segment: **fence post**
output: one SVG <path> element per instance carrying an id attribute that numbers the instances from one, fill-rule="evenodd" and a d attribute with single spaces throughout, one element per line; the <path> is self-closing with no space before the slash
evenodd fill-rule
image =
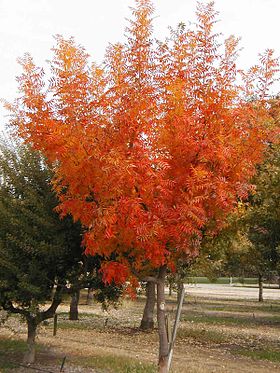
<path id="1" fill-rule="evenodd" d="M 66 355 L 63 359 L 60 370 L 60 372 L 63 372 L 63 368 L 66 360 Z"/>
<path id="2" fill-rule="evenodd" d="M 56 336 L 57 332 L 58 317 L 58 316 L 56 313 L 54 316 L 53 332 L 53 336 Z"/>

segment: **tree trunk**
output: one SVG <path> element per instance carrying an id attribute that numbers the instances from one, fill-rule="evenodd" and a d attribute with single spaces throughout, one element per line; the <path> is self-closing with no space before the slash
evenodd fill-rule
<path id="1" fill-rule="evenodd" d="M 263 302 L 263 275 L 261 274 L 258 275 L 259 292 L 259 302 Z"/>
<path id="2" fill-rule="evenodd" d="M 156 300 L 155 297 L 156 292 L 155 289 L 155 283 L 150 281 L 148 281 L 146 287 L 146 302 L 141 322 L 140 329 L 145 330 L 152 330 L 154 327 L 154 309 Z"/>
<path id="3" fill-rule="evenodd" d="M 93 305 L 94 296 L 94 292 L 93 288 L 90 288 L 89 286 L 87 296 L 87 305 L 91 306 L 92 305 Z"/>
<path id="4" fill-rule="evenodd" d="M 179 304 L 180 300 L 180 296 L 183 288 L 184 286 L 182 278 L 179 278 L 177 281 L 177 304 Z"/>
<path id="5" fill-rule="evenodd" d="M 80 295 L 80 291 L 79 289 L 74 291 L 73 292 L 71 295 L 70 312 L 69 315 L 69 319 L 72 320 L 78 320 L 78 307 Z"/>
<path id="6" fill-rule="evenodd" d="M 26 364 L 31 364 L 35 362 L 35 342 L 37 325 L 34 318 L 28 318 L 27 321 L 28 330 L 27 345 L 28 350 L 27 351 L 24 356 L 23 361 Z"/>
<path id="7" fill-rule="evenodd" d="M 159 270 L 158 280 L 157 285 L 157 320 L 158 324 L 159 344 L 159 352 L 158 373 L 168 373 L 168 357 L 169 347 L 166 327 L 165 316 L 165 294 L 164 290 L 165 286 L 166 268 L 165 266 L 161 266 Z"/>
<path id="8" fill-rule="evenodd" d="M 177 308 L 175 320 L 172 333 L 171 337 L 169 340 L 169 348 L 168 363 L 168 367 L 167 371 L 169 372 L 172 360 L 172 359 L 174 348 L 175 341 L 179 324 L 181 314 L 184 300 L 185 292 L 184 284 L 183 286 L 181 292 L 179 301 L 177 305 Z"/>

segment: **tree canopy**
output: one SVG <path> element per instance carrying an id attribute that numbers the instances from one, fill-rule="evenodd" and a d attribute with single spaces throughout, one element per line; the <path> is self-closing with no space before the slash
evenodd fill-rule
<path id="1" fill-rule="evenodd" d="M 45 165 L 44 160 L 39 154 L 22 145 L 1 142 L 0 153 L 0 212 L 1 224 L 0 231 L 1 267 L 0 276 L 1 280 L 0 295 L 1 306 L 8 307 L 11 301 L 15 302 L 22 309 L 34 307 L 50 299 L 54 284 L 64 284 L 67 277 L 67 271 L 72 270 L 81 257 L 81 231 L 78 224 L 73 224 L 70 217 L 60 221 L 58 214 L 53 211 L 57 203 L 56 197 L 50 186 L 51 173 Z"/>
<path id="2" fill-rule="evenodd" d="M 267 157 L 263 165 L 261 165 L 255 178 L 256 186 L 256 193 L 251 197 L 244 220 L 247 227 L 247 236 L 251 243 L 254 249 L 254 263 L 257 271 L 262 274 L 268 274 L 272 271 L 276 271 L 280 275 L 280 233 L 279 229 L 280 217 L 280 160 L 279 145 L 274 145 L 268 150 Z"/>
<path id="3" fill-rule="evenodd" d="M 36 66 L 29 54 L 20 59 L 24 72 L 18 79 L 21 96 L 10 108 L 14 115 L 11 121 L 22 137 L 44 152 L 51 161 L 56 161 L 55 187 L 60 199 L 59 209 L 62 215 L 70 213 L 88 229 L 83 241 L 88 252 L 116 258 L 103 266 L 104 277 L 109 281 L 123 282 L 131 277 L 130 266 L 133 257 L 133 265 L 137 271 L 148 261 L 156 268 L 164 265 L 173 266 L 175 258 L 182 253 L 196 255 L 201 232 L 206 227 L 216 229 L 222 222 L 225 216 L 235 205 L 237 197 L 244 197 L 250 189 L 249 179 L 254 173 L 254 165 L 261 161 L 266 139 L 272 135 L 272 124 L 265 99 L 278 67 L 270 49 L 260 56 L 260 64 L 245 72 L 239 72 L 236 65 L 239 40 L 232 36 L 223 41 L 214 31 L 217 13 L 212 3 L 197 6 L 197 23 L 194 29 L 187 29 L 181 23 L 165 41 L 155 43 L 152 32 L 152 19 L 153 7 L 148 0 L 138 0 L 132 12 L 133 17 L 126 31 L 126 43 L 108 46 L 103 66 L 89 65 L 87 52 L 72 39 L 56 38 L 57 44 L 53 49 L 48 85 L 44 71 Z"/>

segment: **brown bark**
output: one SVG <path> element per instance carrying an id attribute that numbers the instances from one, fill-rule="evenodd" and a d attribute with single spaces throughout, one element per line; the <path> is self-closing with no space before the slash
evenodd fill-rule
<path id="1" fill-rule="evenodd" d="M 88 287 L 90 288 L 88 288 L 87 299 L 87 305 L 91 306 L 92 304 L 93 306 L 94 296 L 94 292 L 93 288 Z"/>
<path id="2" fill-rule="evenodd" d="M 27 350 L 25 354 L 24 355 L 23 362 L 26 364 L 31 364 L 35 362 L 35 342 L 37 325 L 35 319 L 36 318 L 31 317 L 27 319 L 28 332 L 27 341 Z"/>
<path id="3" fill-rule="evenodd" d="M 259 302 L 263 302 L 263 275 L 261 274 L 258 275 L 259 292 Z"/>
<path id="4" fill-rule="evenodd" d="M 69 319 L 72 320 L 78 320 L 78 307 L 80 295 L 80 291 L 79 289 L 77 290 L 73 290 L 73 292 L 71 294 L 71 301 L 70 306 Z"/>
<path id="5" fill-rule="evenodd" d="M 140 329 L 145 330 L 152 330 L 154 327 L 154 311 L 156 299 L 155 298 L 156 291 L 155 290 L 155 282 L 147 282 L 146 289 L 146 302 L 141 322 Z"/>
<path id="6" fill-rule="evenodd" d="M 57 308 L 61 302 L 63 293 L 65 289 L 64 286 L 58 285 L 57 284 L 54 294 L 52 302 L 50 306 L 47 310 L 41 312 L 37 312 L 36 316 L 32 316 L 31 312 L 27 310 L 14 307 L 12 302 L 7 303 L 4 309 L 13 314 L 19 314 L 23 316 L 26 320 L 28 328 L 27 345 L 28 349 L 23 358 L 24 363 L 29 364 L 34 363 L 36 355 L 35 350 L 35 342 L 37 327 L 41 322 L 48 319 L 53 317 L 55 313 Z"/>
<path id="7" fill-rule="evenodd" d="M 53 298 L 52 302 L 49 308 L 46 310 L 38 314 L 38 322 L 40 322 L 53 317 L 55 315 L 56 311 L 62 300 L 62 294 L 63 294 L 65 290 L 64 286 L 58 285 L 57 284 Z"/>
<path id="8" fill-rule="evenodd" d="M 171 298 L 172 294 L 172 284 L 173 283 L 169 282 L 169 295 Z"/>
<path id="9" fill-rule="evenodd" d="M 166 266 L 162 266 L 159 270 L 157 285 L 157 320 L 158 324 L 159 344 L 159 350 L 158 373 L 168 373 L 168 359 L 169 347 L 166 327 L 165 316 L 165 294 L 164 290 L 165 286 Z"/>

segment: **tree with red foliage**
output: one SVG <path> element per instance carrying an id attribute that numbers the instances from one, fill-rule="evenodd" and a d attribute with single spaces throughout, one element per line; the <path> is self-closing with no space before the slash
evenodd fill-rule
<path id="1" fill-rule="evenodd" d="M 119 283 L 129 282 L 136 286 L 136 275 L 148 266 L 157 270 L 157 306 L 160 344 L 159 361 L 159 372 L 167 372 L 168 343 L 164 315 L 164 281 L 167 268 L 175 270 L 177 258 L 198 256 L 200 237 L 207 232 L 215 233 L 221 227 L 226 214 L 234 208 L 238 199 L 246 196 L 251 187 L 249 180 L 255 171 L 255 165 L 261 161 L 264 147 L 275 136 L 267 105 L 266 98 L 279 64 L 269 49 L 260 57 L 260 63 L 247 72 L 237 71 L 238 39 L 232 36 L 224 41 L 213 30 L 217 14 L 212 3 L 197 5 L 197 23 L 194 29 L 187 29 L 181 23 L 164 42 L 153 41 L 151 20 L 153 8 L 149 0 L 136 0 L 136 8 L 132 10 L 132 19 L 126 31 L 126 43 L 108 46 L 103 66 L 88 65 L 88 54 L 73 39 L 65 40 L 58 35 L 53 58 L 50 63 L 51 76 L 47 85 L 44 71 L 36 67 L 31 57 L 27 55 L 19 61 L 25 71 L 18 79 L 21 96 L 10 108 L 13 114 L 11 122 L 21 137 L 43 152 L 55 166 L 54 187 L 60 199 L 59 211 L 63 215 L 70 214 L 85 226 L 84 244 L 86 252 L 104 256 L 103 272 L 105 281 Z M 109 261 L 105 258 L 116 258 Z"/>

